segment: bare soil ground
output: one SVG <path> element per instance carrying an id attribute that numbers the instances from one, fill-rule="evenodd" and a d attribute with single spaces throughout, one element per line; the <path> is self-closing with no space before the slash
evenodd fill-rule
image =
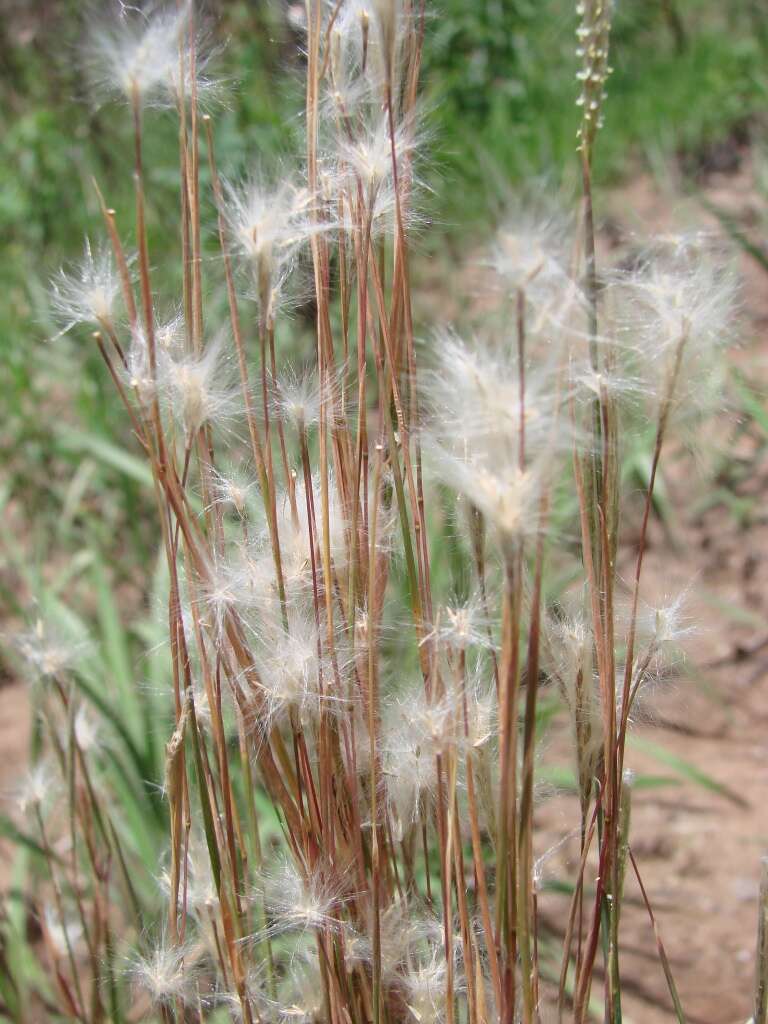
<path id="1" fill-rule="evenodd" d="M 724 412 L 707 437 L 707 444 L 730 452 L 731 464 L 717 486 L 744 501 L 745 518 L 740 521 L 722 500 L 704 509 L 699 500 L 711 486 L 685 461 L 674 461 L 664 478 L 673 512 L 668 530 L 654 523 L 646 563 L 644 598 L 660 600 L 689 587 L 689 612 L 698 629 L 682 672 L 658 693 L 633 733 L 698 767 L 724 787 L 717 793 L 691 781 L 656 789 L 638 789 L 633 804 L 633 846 L 690 1024 L 744 1024 L 751 1012 L 758 883 L 761 857 L 768 852 L 768 541 L 768 454 L 756 432 L 741 429 L 735 413 Z M 677 190 L 642 176 L 602 201 L 604 253 L 613 258 L 638 237 L 703 224 L 718 227 L 696 200 L 681 201 Z M 629 876 L 622 931 L 625 1019 L 635 1024 L 657 1024 L 675 1019 L 651 928 L 636 882 Z M 745 281 L 743 347 L 731 357 L 756 387 L 768 382 L 768 275 L 746 256 L 741 261 Z M 31 719 L 25 687 L 12 679 L 0 679 L 0 793 L 7 792 L 24 767 Z M 702 193 L 731 212 L 743 225 L 752 226 L 759 206 L 750 154 L 743 150 L 725 174 L 714 174 L 702 183 Z M 537 822 L 542 850 L 557 847 L 544 866 L 544 882 L 574 871 L 577 840 L 557 846 L 577 821 L 571 799 L 558 795 L 542 803 Z M 542 912 L 555 931 L 564 928 L 569 898 L 545 890 L 540 901 Z M 635 746 L 628 752 L 629 765 L 640 772 L 675 777 L 676 771 Z M 628 579 L 635 553 L 630 542 L 621 553 L 621 570 Z M 0 887 L 8 882 L 6 870 L 0 867 Z M 8 849 L 0 846 L 0 865 Z"/>

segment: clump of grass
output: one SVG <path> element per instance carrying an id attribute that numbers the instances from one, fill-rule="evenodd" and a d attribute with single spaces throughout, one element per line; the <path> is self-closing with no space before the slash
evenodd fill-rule
<path id="1" fill-rule="evenodd" d="M 107 249 L 57 281 L 53 298 L 64 329 L 87 326 L 124 407 L 126 428 L 151 469 L 166 576 L 171 715 L 161 780 L 167 818 L 162 915 L 136 886 L 124 821 L 94 769 L 100 759 L 70 653 L 37 629 L 20 646 L 39 674 L 45 751 L 19 806 L 48 878 L 31 900 L 41 923 L 49 981 L 39 991 L 58 1016 L 85 1022 L 122 1019 L 364 1022 L 535 1022 L 546 1004 L 586 1021 L 602 947 L 606 1020 L 621 1020 L 620 915 L 631 845 L 626 740 L 634 704 L 677 640 L 674 614 L 639 615 L 642 570 L 657 467 L 690 397 L 701 398 L 727 334 L 734 284 L 699 238 L 674 239 L 650 251 L 631 274 L 597 274 L 590 171 L 609 68 L 610 5 L 579 3 L 582 97 L 579 142 L 585 197 L 574 228 L 565 216 L 506 225 L 486 265 L 498 302 L 476 334 L 439 333 L 425 362 L 414 329 L 410 267 L 418 206 L 419 76 L 426 12 L 406 0 L 306 4 L 306 158 L 287 176 L 225 183 L 216 168 L 213 117 L 199 112 L 201 95 L 214 89 L 194 7 L 121 14 L 119 25 L 97 39 L 101 70 L 127 101 L 134 130 L 135 255 L 129 254 L 113 211 L 99 193 Z M 579 870 L 559 965 L 541 964 L 534 809 L 539 701 L 549 691 L 561 692 L 571 717 L 578 792 Z M 146 232 L 145 109 L 149 103 L 173 108 L 178 120 L 182 295 L 160 304 Z M 614 567 L 620 536 L 621 423 L 627 401 L 656 426 L 634 575 L 624 595 Z M 457 506 L 458 596 L 435 588 L 434 526 L 442 492 Z M 309 277 L 314 335 L 304 368 L 287 365 L 283 347 L 287 314 L 306 284 Z M 556 551 L 553 500 L 563 481 L 573 497 L 579 541 Z M 203 260 L 203 199 L 216 207 L 219 260 Z M 555 600 L 547 583 L 566 561 L 577 581 Z M 206 278 L 218 274 L 228 314 L 220 323 Z M 599 864 L 594 891 L 584 884 L 589 856 Z M 164 324 L 158 310 L 177 306 L 181 315 Z M 67 798 L 51 801 L 53 778 Z"/>

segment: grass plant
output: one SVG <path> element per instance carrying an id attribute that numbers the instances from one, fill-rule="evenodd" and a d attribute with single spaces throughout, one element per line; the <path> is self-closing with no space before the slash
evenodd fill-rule
<path id="1" fill-rule="evenodd" d="M 33 675 L 39 715 L 36 764 L 16 803 L 33 885 L 5 910 L 0 973 L 10 1018 L 81 1021 L 202 1020 L 480 1024 L 557 1019 L 622 1021 L 621 914 L 625 881 L 635 875 L 646 901 L 677 1020 L 685 1019 L 632 844 L 627 731 L 649 684 L 663 673 L 687 628 L 678 600 L 651 610 L 642 601 L 642 571 L 655 484 L 665 447 L 710 408 L 723 346 L 731 337 L 735 286 L 726 258 L 707 238 L 691 235 L 650 244 L 630 271 L 597 266 L 592 172 L 608 81 L 612 7 L 604 0 L 576 4 L 579 92 L 573 123 L 582 194 L 573 211 L 509 217 L 483 264 L 483 322 L 417 337 L 411 289 L 423 149 L 419 76 L 428 21 L 424 5 L 406 0 L 307 0 L 303 18 L 305 156 L 290 167 L 255 166 L 244 180 L 224 180 L 216 161 L 215 69 L 199 11 L 189 3 L 121 13 L 92 40 L 89 61 L 97 87 L 121 97 L 133 135 L 131 218 L 95 183 L 103 239 L 54 280 L 51 303 L 63 333 L 80 329 L 100 356 L 121 406 L 125 448 L 146 468 L 162 556 L 154 588 L 160 621 L 144 630 L 154 679 L 140 690 L 104 575 L 95 565 L 104 660 L 80 632 L 65 598 L 39 608 L 15 647 Z M 578 863 L 563 945 L 555 957 L 541 927 L 542 870 L 536 825 L 537 742 L 554 705 L 569 714 L 578 804 L 574 821 Z M 178 294 L 160 296 L 148 230 L 147 134 L 157 129 L 178 139 Z M 617 578 L 624 431 L 639 422 L 655 433 L 632 579 Z M 311 341 L 296 360 L 290 314 L 311 320 Z M 40 931 L 36 942 L 21 942 L 28 906 Z"/>

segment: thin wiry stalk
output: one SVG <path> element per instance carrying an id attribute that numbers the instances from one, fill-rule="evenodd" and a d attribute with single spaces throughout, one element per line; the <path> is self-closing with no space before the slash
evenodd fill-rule
<path id="1" fill-rule="evenodd" d="M 758 912 L 756 967 L 755 1007 L 753 1016 L 754 1024 L 765 1024 L 768 1019 L 768 861 L 762 860 Z"/>

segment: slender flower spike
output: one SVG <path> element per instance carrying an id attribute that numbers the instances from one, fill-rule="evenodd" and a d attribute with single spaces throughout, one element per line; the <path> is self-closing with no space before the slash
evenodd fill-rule
<path id="1" fill-rule="evenodd" d="M 79 324 L 110 328 L 114 325 L 115 310 L 121 286 L 110 251 L 102 245 L 94 251 L 88 238 L 85 238 L 83 259 L 68 272 L 62 269 L 51 283 L 51 302 L 54 315 L 62 326 L 57 338 Z"/>
<path id="2" fill-rule="evenodd" d="M 577 55 L 583 63 L 577 77 L 582 89 L 576 104 L 582 109 L 582 120 L 578 133 L 579 147 L 589 160 L 592 145 L 597 132 L 602 125 L 602 106 L 606 98 L 605 83 L 612 70 L 608 63 L 609 42 L 614 0 L 580 0 L 575 7 L 580 20 L 577 30 Z"/>
<path id="3" fill-rule="evenodd" d="M 480 675 L 476 673 L 475 678 L 471 680 L 468 689 L 466 724 L 466 735 L 462 734 L 459 738 L 467 753 L 480 750 L 485 747 L 496 733 L 498 714 L 495 688 L 485 683 Z"/>
<path id="4" fill-rule="evenodd" d="M 693 627 L 684 625 L 682 613 L 686 594 L 682 593 L 665 605 L 653 609 L 653 636 L 655 644 L 659 647 L 668 646 L 676 642 L 687 633 L 691 631 Z"/>
<path id="5" fill-rule="evenodd" d="M 308 512 L 308 500 L 317 509 L 321 507 L 322 496 L 320 479 L 316 476 L 307 488 L 302 478 L 296 482 L 295 493 L 297 517 L 295 522 L 287 495 L 281 499 L 278 506 L 279 524 L 286 586 L 290 592 L 301 593 L 311 582 L 311 554 L 310 535 L 311 519 Z M 346 544 L 348 524 L 331 475 L 328 508 L 329 524 L 328 541 L 336 571 L 343 571 L 346 566 L 349 552 Z M 380 549 L 387 545 L 391 537 L 392 521 L 381 509 L 381 525 L 377 538 Z"/>

